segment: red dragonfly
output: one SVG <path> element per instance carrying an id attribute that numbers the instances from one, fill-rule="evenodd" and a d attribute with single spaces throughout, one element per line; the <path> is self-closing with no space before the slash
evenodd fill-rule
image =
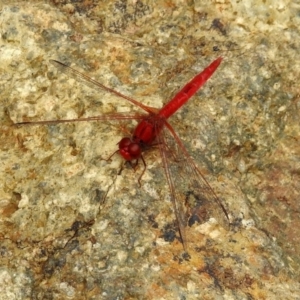
<path id="1" fill-rule="evenodd" d="M 188 153 L 179 137 L 167 119 L 171 116 L 189 100 L 212 75 L 221 63 L 223 58 L 219 57 L 183 87 L 166 105 L 159 109 L 145 105 L 98 82 L 86 75 L 56 60 L 49 61 L 61 71 L 78 80 L 90 86 L 99 88 L 124 99 L 147 112 L 147 114 L 127 114 L 116 113 L 91 117 L 74 119 L 49 120 L 45 121 L 23 122 L 16 124 L 46 124 L 98 120 L 126 120 L 131 119 L 140 120 L 131 137 L 123 137 L 118 144 L 119 149 L 114 154 L 118 152 L 126 161 L 130 162 L 132 167 L 136 167 L 139 160 L 141 160 L 144 167 L 142 173 L 138 179 L 139 183 L 146 169 L 146 163 L 143 156 L 143 152 L 151 147 L 158 147 L 161 155 L 163 166 L 170 191 L 170 196 L 174 211 L 176 216 L 180 237 L 185 251 L 187 251 L 187 245 L 186 226 L 191 225 L 196 221 L 202 222 L 208 220 L 210 215 L 214 216 L 223 227 L 228 228 L 230 222 L 227 211 Z"/>

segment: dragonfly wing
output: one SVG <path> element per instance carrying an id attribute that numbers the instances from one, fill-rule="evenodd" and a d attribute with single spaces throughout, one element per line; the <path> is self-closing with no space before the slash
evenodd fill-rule
<path id="1" fill-rule="evenodd" d="M 169 137 L 165 128 L 157 135 L 157 143 L 161 154 L 162 162 L 170 192 L 170 198 L 172 203 L 178 226 L 179 231 L 183 246 L 185 251 L 187 251 L 187 241 L 186 232 L 187 218 L 186 209 L 184 203 L 184 199 L 182 199 L 182 195 L 179 191 L 176 180 L 178 173 L 180 167 L 181 166 L 177 165 L 176 156 L 177 155 L 173 156 L 173 152 L 175 152 L 173 146 L 177 145 L 171 145 Z M 176 181 L 176 187 L 174 186 Z M 175 177 L 174 174 L 177 174 Z"/>
<path id="2" fill-rule="evenodd" d="M 147 115 L 143 114 L 131 113 L 126 112 L 124 113 L 111 113 L 103 115 L 93 116 L 80 118 L 72 119 L 57 119 L 53 120 L 35 121 L 26 121 L 15 123 L 15 125 L 26 125 L 51 124 L 66 123 L 73 122 L 94 121 L 108 121 L 129 120 L 140 120 L 144 119 Z"/>
<path id="3" fill-rule="evenodd" d="M 100 90 L 105 91 L 124 99 L 130 102 L 134 105 L 139 107 L 149 113 L 157 113 L 158 111 L 156 108 L 150 107 L 143 104 L 137 101 L 132 98 L 121 93 L 113 89 L 108 87 L 93 79 L 87 75 L 72 68 L 56 60 L 50 60 L 50 63 L 56 67 L 59 71 L 64 73 L 68 75 L 70 77 L 82 83 L 91 88 Z"/>
<path id="4" fill-rule="evenodd" d="M 165 127 L 158 136 L 158 142 L 162 158 L 162 161 L 170 189 L 171 197 L 181 236 L 185 250 L 187 246 L 186 233 L 186 227 L 191 226 L 196 222 L 203 223 L 207 221 L 212 217 L 216 219 L 221 226 L 228 230 L 230 224 L 228 214 L 224 206 L 211 187 L 187 151 L 182 142 L 169 123 L 165 120 Z"/>

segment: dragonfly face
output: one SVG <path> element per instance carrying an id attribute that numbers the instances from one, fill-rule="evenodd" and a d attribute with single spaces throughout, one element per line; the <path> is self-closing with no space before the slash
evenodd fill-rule
<path id="1" fill-rule="evenodd" d="M 140 144 L 139 144 L 135 142 L 130 138 L 129 137 L 125 137 L 124 139 L 123 137 L 119 143 L 119 152 L 122 157 L 127 161 L 129 161 L 136 160 L 140 158 L 142 152 Z"/>

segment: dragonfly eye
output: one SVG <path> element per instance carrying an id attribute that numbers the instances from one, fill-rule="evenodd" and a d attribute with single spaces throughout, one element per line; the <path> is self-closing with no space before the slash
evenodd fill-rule
<path id="1" fill-rule="evenodd" d="M 118 143 L 119 147 L 120 150 L 125 148 L 129 147 L 132 142 L 130 138 L 126 137 L 127 138 L 122 138 L 120 142 Z"/>
<path id="2" fill-rule="evenodd" d="M 140 157 L 141 153 L 141 149 L 139 145 L 140 144 L 135 143 L 131 143 L 129 147 L 128 146 L 128 151 L 131 155 L 132 159 L 136 159 Z"/>

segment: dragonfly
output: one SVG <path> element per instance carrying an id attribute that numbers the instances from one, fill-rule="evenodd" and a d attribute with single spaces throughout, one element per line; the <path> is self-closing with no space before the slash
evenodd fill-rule
<path id="1" fill-rule="evenodd" d="M 50 60 L 50 63 L 60 71 L 90 87 L 97 88 L 103 90 L 119 97 L 142 109 L 145 113 L 113 113 L 82 118 L 34 121 L 26 121 L 17 123 L 17 125 L 38 124 L 53 124 L 70 122 L 93 121 L 132 120 L 137 120 L 138 124 L 133 131 L 132 136 L 123 137 L 118 144 L 118 148 L 110 157 L 116 153 L 118 153 L 123 157 L 125 161 L 130 163 L 134 169 L 140 160 L 143 165 L 143 170 L 138 180 L 140 185 L 142 177 L 147 167 L 143 154 L 150 148 L 157 147 L 159 150 L 164 171 L 169 188 L 170 196 L 177 223 L 179 234 L 179 238 L 186 253 L 188 249 L 188 242 L 186 228 L 196 222 L 204 222 L 208 220 L 210 216 L 213 216 L 223 228 L 228 229 L 230 224 L 229 216 L 223 204 L 201 172 L 199 168 L 189 154 L 183 143 L 168 120 L 180 108 L 203 86 L 216 70 L 223 60 L 221 56 L 212 62 L 201 72 L 191 80 L 168 102 L 160 109 L 145 105 L 132 98 L 104 85 L 85 74 L 63 63 L 56 60 Z"/>

